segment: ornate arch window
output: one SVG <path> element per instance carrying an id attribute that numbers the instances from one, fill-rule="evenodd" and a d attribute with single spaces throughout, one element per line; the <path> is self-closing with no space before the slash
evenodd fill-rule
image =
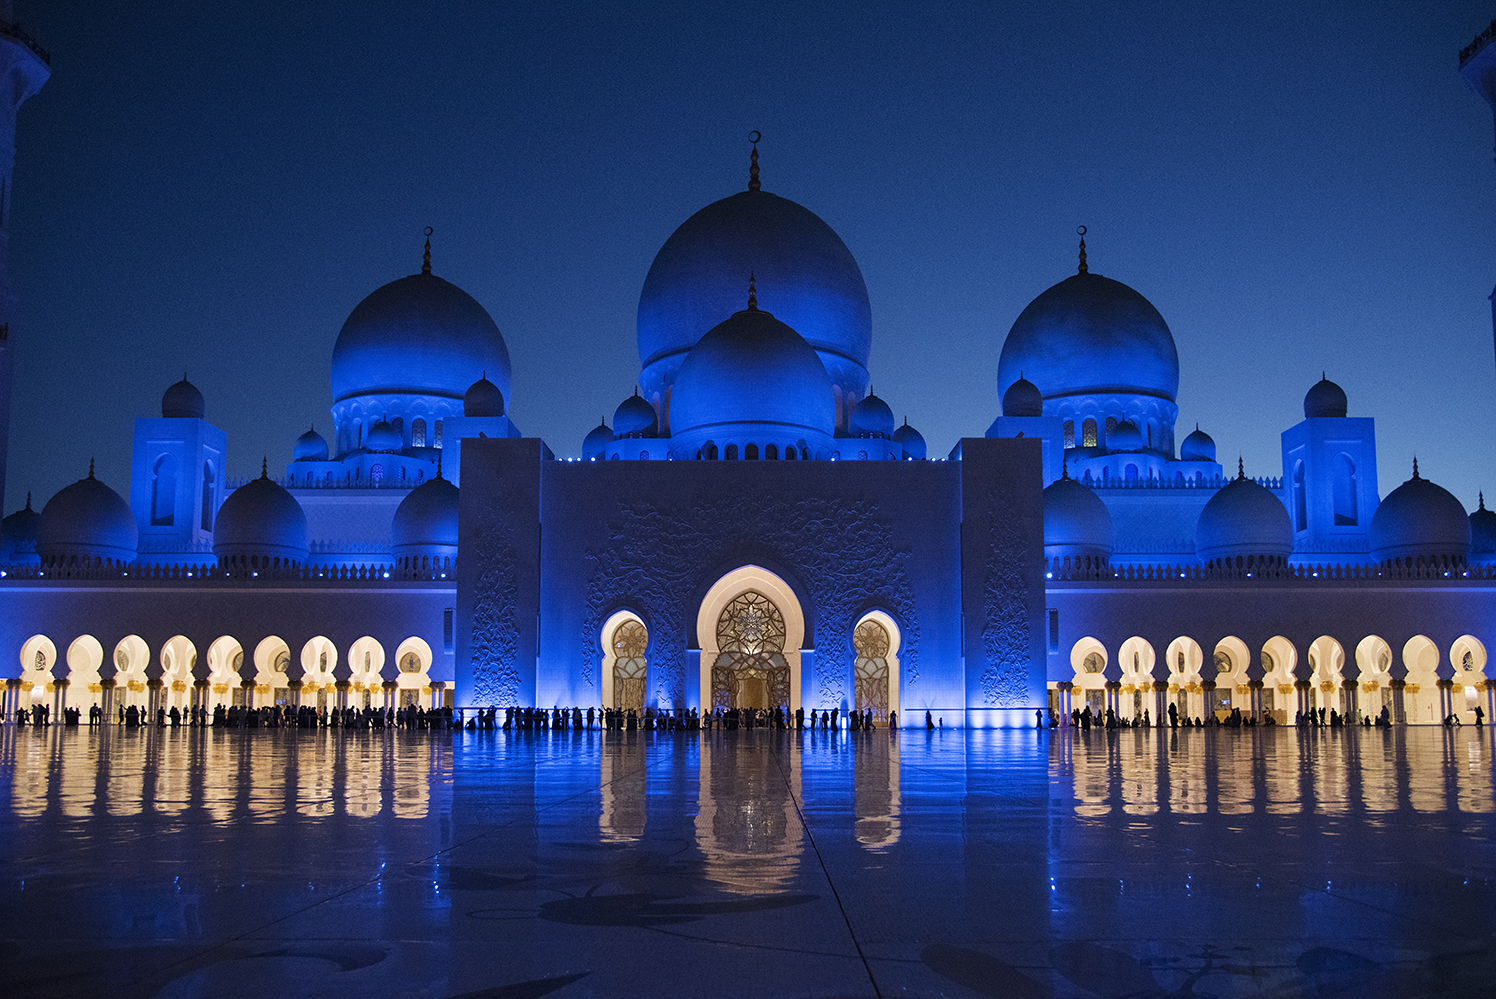
<path id="1" fill-rule="evenodd" d="M 613 669 L 613 707 L 620 710 L 633 710 L 638 713 L 643 712 L 647 678 L 647 661 L 648 631 L 640 620 L 630 618 L 620 622 L 611 635 L 609 642 L 614 658 Z"/>
<path id="2" fill-rule="evenodd" d="M 765 708 L 790 704 L 790 669 L 782 654 L 786 639 L 786 628 L 782 613 L 770 599 L 760 592 L 749 590 L 734 598 L 719 615 L 716 630 L 718 655 L 712 671 L 714 706 L 726 709 L 745 707 Z"/>
<path id="3" fill-rule="evenodd" d="M 399 667 L 400 672 L 410 674 L 420 673 L 422 670 L 422 665 L 420 657 L 415 651 L 408 651 L 401 659 L 399 663 Z"/>
<path id="4" fill-rule="evenodd" d="M 417 418 L 412 421 L 411 429 L 412 447 L 426 447 L 427 427 L 424 418 Z"/>
<path id="5" fill-rule="evenodd" d="M 215 510 L 214 497 L 214 488 L 216 479 L 213 467 L 211 462 L 205 462 L 203 468 L 200 520 L 200 529 L 206 531 L 212 531 Z"/>
<path id="6" fill-rule="evenodd" d="M 871 710 L 876 718 L 885 720 L 889 707 L 889 683 L 890 675 L 888 657 L 891 646 L 891 638 L 886 628 L 879 621 L 869 618 L 858 624 L 854 630 L 853 642 L 856 655 L 854 661 L 855 711 Z"/>
<path id="7" fill-rule="evenodd" d="M 1075 424 L 1074 420 L 1066 420 L 1063 425 L 1064 443 L 1066 449 L 1075 447 Z"/>
<path id="8" fill-rule="evenodd" d="M 1085 656 L 1082 662 L 1082 666 L 1084 673 L 1093 674 L 1101 673 L 1105 666 L 1105 661 L 1103 656 L 1098 652 L 1092 651 Z"/>
<path id="9" fill-rule="evenodd" d="M 1106 418 L 1105 425 L 1105 429 L 1108 440 L 1113 435 L 1118 425 L 1118 420 L 1114 417 L 1110 416 Z"/>
<path id="10" fill-rule="evenodd" d="M 1096 420 L 1092 418 L 1088 418 L 1083 422 L 1082 429 L 1082 446 L 1087 447 L 1094 447 L 1098 445 L 1097 428 Z"/>
<path id="11" fill-rule="evenodd" d="M 173 526 L 176 495 L 176 458 L 171 455 L 163 455 L 154 463 L 153 470 L 151 511 L 151 525 L 156 526 Z"/>

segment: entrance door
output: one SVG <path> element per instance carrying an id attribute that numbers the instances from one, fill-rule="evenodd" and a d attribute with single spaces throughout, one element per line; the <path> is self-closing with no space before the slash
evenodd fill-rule
<path id="1" fill-rule="evenodd" d="M 766 710 L 768 706 L 768 691 L 766 677 L 744 677 L 739 680 L 739 688 L 737 692 L 737 703 L 738 707 Z"/>

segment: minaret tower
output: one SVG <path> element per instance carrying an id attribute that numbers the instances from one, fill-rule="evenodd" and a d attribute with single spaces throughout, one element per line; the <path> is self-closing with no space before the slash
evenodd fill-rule
<path id="1" fill-rule="evenodd" d="M 1463 78 L 1479 95 L 1483 97 L 1496 113 L 1496 43 L 1496 20 L 1493 20 L 1459 55 L 1460 73 Z M 1493 336 L 1496 336 L 1496 290 L 1491 297 L 1493 313 Z"/>
<path id="2" fill-rule="evenodd" d="M 0 6 L 0 72 L 4 90 L 0 94 L 0 503 L 4 496 L 13 372 L 13 350 L 9 338 L 15 303 L 8 267 L 8 247 L 17 114 L 20 104 L 38 91 L 50 77 L 49 54 L 12 20 L 11 2 L 6 0 Z"/>

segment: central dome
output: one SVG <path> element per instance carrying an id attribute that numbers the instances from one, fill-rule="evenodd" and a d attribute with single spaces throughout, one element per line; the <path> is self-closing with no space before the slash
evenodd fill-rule
<path id="1" fill-rule="evenodd" d="M 752 309 L 738 312 L 712 329 L 688 354 L 677 377 L 673 407 L 675 415 L 674 434 L 678 436 L 696 431 L 696 437 L 747 425 L 772 425 L 793 432 L 793 438 L 808 434 L 828 436 L 834 432 L 834 404 L 830 381 L 816 352 L 795 331 L 769 313 Z"/>
<path id="2" fill-rule="evenodd" d="M 797 203 L 763 191 L 745 191 L 710 204 L 686 220 L 661 247 L 645 279 L 638 310 L 637 333 L 640 361 L 644 367 L 690 349 L 705 333 L 741 307 L 744 284 L 752 271 L 763 291 L 763 304 L 819 351 L 831 352 L 865 369 L 870 353 L 871 325 L 868 291 L 857 263 L 838 235 L 819 217 Z"/>
<path id="3" fill-rule="evenodd" d="M 1003 345 L 997 373 L 1000 391 L 1019 380 L 1021 374 L 1040 388 L 1046 400 L 1075 395 L 1144 395 L 1175 401 L 1179 380 L 1178 356 L 1172 334 L 1157 309 L 1129 285 L 1085 271 L 1063 280 L 1036 297 L 1016 319 Z"/>
<path id="4" fill-rule="evenodd" d="M 360 396 L 386 394 L 436 395 L 461 400 L 470 386 L 486 372 L 506 399 L 510 395 L 511 363 L 505 342 L 492 318 L 477 301 L 453 284 L 426 272 L 392 281 L 369 294 L 350 314 L 335 343 L 331 369 L 331 386 L 334 402 Z"/>

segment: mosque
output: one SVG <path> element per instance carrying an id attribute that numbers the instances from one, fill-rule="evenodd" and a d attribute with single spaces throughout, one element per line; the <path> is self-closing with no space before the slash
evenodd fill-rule
<path id="1" fill-rule="evenodd" d="M 1138 290 L 1090 270 L 1082 231 L 1077 264 L 1012 320 L 994 375 L 994 419 L 941 456 L 871 388 L 872 314 L 854 254 L 812 210 L 762 188 L 755 143 L 745 189 L 701 208 L 665 241 L 644 279 L 637 315 L 638 387 L 564 459 L 509 420 L 512 366 L 500 328 L 484 305 L 438 275 L 428 239 L 419 272 L 377 286 L 330 339 L 331 437 L 310 430 L 289 444 L 290 460 L 243 483 L 228 479 L 229 435 L 188 380 L 166 387 L 159 412 L 136 420 L 129 487 L 88 476 L 4 518 L 0 539 L 0 649 L 12 658 L 3 707 L 70 707 L 272 705 L 616 706 L 681 712 L 717 708 L 855 709 L 954 726 L 1033 726 L 1036 712 L 1084 707 L 1161 720 L 1170 706 L 1194 719 L 1236 708 L 1291 724 L 1299 712 L 1324 708 L 1353 718 L 1388 710 L 1397 723 L 1432 724 L 1494 708 L 1485 670 L 1496 612 L 1496 511 L 1471 512 L 1409 462 L 1406 481 L 1380 492 L 1374 424 L 1321 372 L 1306 372 L 1303 414 L 1282 414 L 1282 466 L 1259 478 L 1218 462 L 1215 441 L 1198 427 L 1177 439 L 1179 360 L 1167 322 Z M 19 34 L 0 32 L 14 102 L 1 132 L 13 141 L 16 107 L 47 80 L 46 54 Z M 0 327 L 0 428 L 9 417 L 9 322 Z"/>

